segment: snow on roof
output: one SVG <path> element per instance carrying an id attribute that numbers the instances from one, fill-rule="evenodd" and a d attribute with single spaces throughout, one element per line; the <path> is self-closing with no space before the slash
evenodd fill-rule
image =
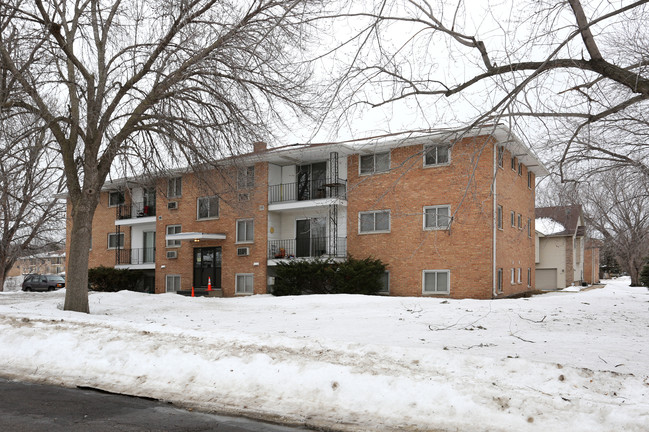
<path id="1" fill-rule="evenodd" d="M 536 218 L 535 221 L 535 229 L 539 232 L 544 235 L 550 235 L 560 233 L 567 229 L 560 223 L 553 219 L 549 218 Z"/>

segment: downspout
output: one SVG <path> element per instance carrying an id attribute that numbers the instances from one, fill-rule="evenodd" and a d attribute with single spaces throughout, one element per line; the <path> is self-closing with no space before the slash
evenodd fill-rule
<path id="1" fill-rule="evenodd" d="M 497 224 L 497 199 L 496 195 L 497 187 L 497 173 L 498 165 L 497 161 L 498 155 L 498 145 L 497 141 L 494 141 L 493 154 L 493 171 L 492 194 L 493 196 L 492 239 L 492 298 L 497 297 L 497 279 L 496 256 L 496 246 Z"/>

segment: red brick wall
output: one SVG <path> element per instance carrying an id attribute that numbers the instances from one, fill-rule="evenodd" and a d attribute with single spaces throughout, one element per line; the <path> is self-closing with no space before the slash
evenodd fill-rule
<path id="1" fill-rule="evenodd" d="M 156 293 L 165 292 L 166 274 L 181 275 L 181 289 L 190 290 L 193 280 L 193 248 L 198 247 L 222 246 L 222 279 L 221 284 L 224 296 L 235 296 L 235 274 L 240 273 L 253 273 L 255 294 L 267 293 L 266 253 L 267 237 L 267 163 L 256 163 L 255 168 L 255 186 L 252 190 L 236 191 L 235 169 L 220 174 L 212 173 L 206 181 L 193 174 L 183 175 L 182 197 L 169 199 L 165 197 L 167 185 L 167 179 L 159 181 L 158 190 L 165 193 L 158 193 L 157 203 L 156 272 Z M 167 248 L 165 238 L 167 225 L 181 225 L 182 232 L 222 233 L 226 235 L 226 239 L 195 242 L 183 240 L 180 248 Z M 218 219 L 197 220 L 197 197 L 219 194 L 220 198 Z M 254 219 L 254 243 L 236 245 L 236 219 Z M 250 248 L 250 256 L 238 257 L 235 250 L 243 246 Z M 166 250 L 178 250 L 178 259 L 166 259 Z M 251 200 L 239 202 L 239 192 L 248 192 Z M 178 202 L 178 210 L 168 210 L 167 203 L 172 200 Z"/>
<path id="2" fill-rule="evenodd" d="M 502 167 L 497 169 L 496 181 L 497 205 L 501 205 L 503 209 L 503 230 L 497 230 L 496 243 L 496 268 L 503 268 L 503 292 L 498 296 L 507 296 L 534 289 L 535 277 L 534 235 L 535 231 L 534 223 L 535 219 L 534 207 L 535 193 L 534 188 L 535 178 L 532 172 L 531 188 L 528 188 L 527 167 L 523 164 L 521 175 L 518 174 L 518 169 L 512 171 L 511 166 L 512 153 L 505 149 Z M 510 217 L 512 210 L 515 214 L 515 227 L 511 225 Z M 531 281 L 528 289 L 527 273 L 529 267 L 531 271 Z M 511 283 L 511 268 L 515 269 L 514 284 Z M 518 282 L 518 268 L 521 268 L 521 283 Z M 518 227 L 518 215 L 521 215 L 521 228 Z M 532 228 L 528 232 L 528 218 Z M 531 236 L 527 236 L 530 231 Z"/>
<path id="3" fill-rule="evenodd" d="M 422 296 L 422 270 L 450 270 L 450 296 L 456 298 L 468 297 L 491 298 L 492 204 L 490 189 L 493 155 L 493 148 L 482 139 L 466 139 L 454 145 L 451 151 L 451 164 L 446 166 L 423 167 L 423 145 L 396 148 L 391 151 L 391 172 L 359 177 L 359 155 L 349 157 L 348 168 L 349 195 L 348 200 L 348 252 L 359 259 L 369 255 L 387 262 L 390 273 L 390 294 L 398 296 Z M 358 212 L 383 209 L 391 210 L 391 233 L 373 234 L 359 234 Z M 450 205 L 454 219 L 450 230 L 430 231 L 423 229 L 423 206 Z"/>

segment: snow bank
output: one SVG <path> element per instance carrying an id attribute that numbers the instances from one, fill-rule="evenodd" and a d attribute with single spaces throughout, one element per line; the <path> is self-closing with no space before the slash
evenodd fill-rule
<path id="1" fill-rule="evenodd" d="M 290 297 L 257 296 L 231 299 L 188 298 L 170 294 L 152 296 L 129 292 L 91 294 L 91 316 L 60 311 L 64 293 L 17 293 L 0 296 L 0 351 L 5 377 L 102 388 L 111 391 L 152 397 L 202 409 L 343 430 L 600 431 L 646 431 L 649 420 L 649 312 L 649 292 L 614 281 L 605 288 L 578 293 L 556 293 L 524 299 L 490 301 L 371 297 L 350 295 Z"/>

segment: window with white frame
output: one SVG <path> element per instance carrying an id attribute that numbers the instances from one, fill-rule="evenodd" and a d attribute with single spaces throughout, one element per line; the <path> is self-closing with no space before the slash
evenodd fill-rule
<path id="1" fill-rule="evenodd" d="M 497 228 L 501 230 L 503 229 L 503 207 L 500 205 L 498 205 L 497 210 Z"/>
<path id="2" fill-rule="evenodd" d="M 381 210 L 377 211 L 359 212 L 359 233 L 373 233 L 390 232 L 390 210 Z"/>
<path id="3" fill-rule="evenodd" d="M 516 222 L 515 213 L 516 212 L 512 211 L 510 212 L 511 226 L 514 227 L 515 227 Z"/>
<path id="4" fill-rule="evenodd" d="M 521 176 L 522 176 L 522 168 L 523 164 L 520 162 L 518 162 L 518 175 Z"/>
<path id="5" fill-rule="evenodd" d="M 522 215 L 520 214 L 518 214 L 518 219 L 517 221 L 519 230 L 520 229 L 522 229 Z"/>
<path id="6" fill-rule="evenodd" d="M 380 277 L 380 283 L 381 287 L 379 291 L 378 292 L 382 294 L 389 294 L 390 290 L 389 288 L 390 282 L 390 273 L 389 271 L 385 271 Z"/>
<path id="7" fill-rule="evenodd" d="M 424 229 L 429 230 L 439 230 L 448 229 L 450 222 L 450 205 L 444 205 L 442 206 L 430 206 L 424 207 Z"/>
<path id="8" fill-rule="evenodd" d="M 501 168 L 503 168 L 504 153 L 504 147 L 502 146 L 498 146 L 497 155 L 498 166 Z"/>
<path id="9" fill-rule="evenodd" d="M 236 274 L 235 289 L 235 294 L 254 294 L 253 281 L 253 274 Z"/>
<path id="10" fill-rule="evenodd" d="M 435 145 L 433 146 L 426 146 L 424 154 L 424 166 L 431 166 L 444 165 L 449 164 L 450 160 L 450 145 Z"/>
<path id="11" fill-rule="evenodd" d="M 253 166 L 246 167 L 240 168 L 239 167 L 237 179 L 237 183 L 238 189 L 245 189 L 254 187 L 255 179 L 255 167 Z"/>
<path id="12" fill-rule="evenodd" d="M 166 292 L 176 292 L 180 290 L 181 288 L 181 276 L 179 275 L 166 275 Z"/>
<path id="13" fill-rule="evenodd" d="M 511 268 L 511 280 L 510 282 L 512 285 L 515 284 L 515 268 Z"/>
<path id="14" fill-rule="evenodd" d="M 531 268 L 528 268 L 527 271 L 527 286 L 530 287 L 531 287 Z"/>
<path id="15" fill-rule="evenodd" d="M 532 172 L 528 170 L 527 175 L 527 185 L 530 190 L 532 187 Z"/>
<path id="16" fill-rule="evenodd" d="M 112 249 L 123 248 L 124 246 L 124 233 L 109 233 L 108 236 L 108 249 Z"/>
<path id="17" fill-rule="evenodd" d="M 168 198 L 176 198 L 182 196 L 182 177 L 176 177 L 168 179 L 168 187 L 167 194 Z"/>
<path id="18" fill-rule="evenodd" d="M 360 174 L 363 175 L 385 172 L 389 171 L 390 167 L 390 152 L 382 152 L 369 155 L 360 155 Z"/>
<path id="19" fill-rule="evenodd" d="M 197 199 L 197 219 L 207 219 L 218 218 L 219 214 L 219 196 L 211 196 L 209 197 L 201 197 Z"/>
<path id="20" fill-rule="evenodd" d="M 532 231 L 531 224 L 531 220 L 529 217 L 527 220 L 527 234 L 530 239 L 531 237 Z"/>
<path id="21" fill-rule="evenodd" d="M 113 192 L 109 192 L 109 201 L 108 203 L 109 207 L 115 207 L 125 202 L 125 196 L 123 191 L 111 191 Z"/>
<path id="22" fill-rule="evenodd" d="M 503 291 L 503 269 L 501 268 L 498 269 L 497 282 L 497 291 L 498 293 L 502 293 Z"/>
<path id="23" fill-rule="evenodd" d="M 517 159 L 513 156 L 512 155 L 511 162 L 511 169 L 514 171 L 516 171 L 517 167 Z"/>
<path id="24" fill-rule="evenodd" d="M 517 271 L 517 282 L 519 285 L 522 281 L 521 278 L 522 268 L 518 268 Z"/>
<path id="25" fill-rule="evenodd" d="M 254 241 L 254 219 L 242 219 L 237 221 L 236 230 L 236 243 L 250 243 Z"/>
<path id="26" fill-rule="evenodd" d="M 166 228 L 166 234 L 169 235 L 181 233 L 181 225 L 168 225 Z M 181 241 L 179 240 L 166 240 L 166 247 L 180 247 L 181 245 Z"/>
<path id="27" fill-rule="evenodd" d="M 424 270 L 423 273 L 422 289 L 424 294 L 450 294 L 450 270 Z"/>

